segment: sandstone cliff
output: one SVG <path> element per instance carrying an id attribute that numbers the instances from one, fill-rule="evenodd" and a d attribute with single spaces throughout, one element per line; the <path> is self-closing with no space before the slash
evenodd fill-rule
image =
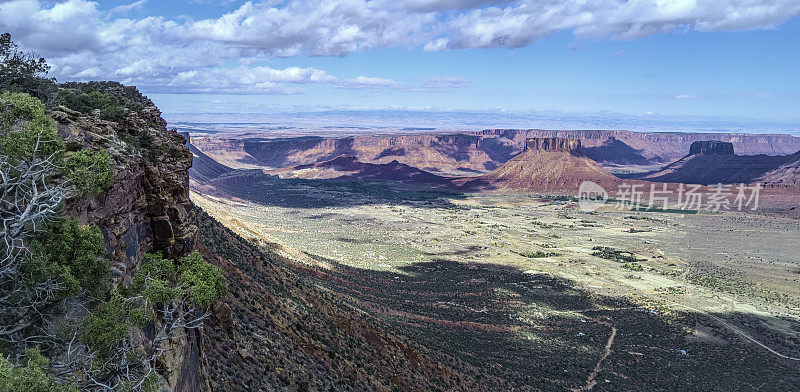
<path id="1" fill-rule="evenodd" d="M 691 144 L 689 155 L 705 154 L 734 155 L 734 149 L 733 144 L 729 142 L 713 141 L 696 141 Z"/>
<path id="2" fill-rule="evenodd" d="M 194 248 L 197 230 L 188 220 L 188 213 L 191 206 L 188 193 L 189 177 L 188 169 L 192 166 L 192 155 L 184 144 L 185 138 L 173 130 L 168 130 L 160 112 L 150 100 L 136 92 L 135 96 L 141 103 L 141 109 L 127 114 L 116 122 L 100 120 L 97 116 L 84 114 L 62 107 L 55 108 L 50 114 L 57 126 L 58 133 L 66 142 L 68 155 L 80 149 L 105 150 L 111 158 L 114 177 L 110 188 L 90 199 L 73 198 L 66 202 L 66 214 L 77 218 L 84 224 L 99 225 L 105 239 L 107 257 L 111 260 L 112 283 L 129 282 L 142 256 L 147 252 L 160 251 L 167 257 L 176 258 L 186 255 Z M 207 388 L 199 358 L 199 331 L 188 330 L 184 337 L 172 343 L 172 350 L 160 363 L 162 385 L 176 391 L 199 391 Z M 107 93 L 122 94 L 122 85 L 109 85 Z M 132 89 L 126 86 L 125 93 L 130 94 Z"/>
<path id="3" fill-rule="evenodd" d="M 527 139 L 523 151 L 535 150 L 546 151 L 571 152 L 580 153 L 581 149 L 581 141 L 576 139 L 550 137 L 548 138 L 537 138 Z"/>
<path id="4" fill-rule="evenodd" d="M 449 134 L 415 134 L 384 136 L 314 137 L 279 138 L 242 135 L 240 139 L 225 136 L 197 137 L 193 142 L 198 149 L 215 160 L 232 168 L 260 168 L 273 169 L 326 161 L 344 154 L 365 163 L 385 164 L 393 160 L 439 174 L 471 175 L 496 169 L 523 150 L 527 139 L 556 137 L 581 140 L 581 151 L 591 158 L 609 165 L 649 165 L 675 161 L 684 156 L 693 142 L 713 139 L 732 144 L 741 155 L 786 155 L 800 150 L 800 138 L 784 135 L 676 133 L 644 133 L 625 131 L 595 130 L 575 131 L 527 130 L 487 130 L 482 132 Z"/>

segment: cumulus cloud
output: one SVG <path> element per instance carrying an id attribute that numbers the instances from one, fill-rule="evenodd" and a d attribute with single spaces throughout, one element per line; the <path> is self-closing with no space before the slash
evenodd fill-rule
<path id="1" fill-rule="evenodd" d="M 260 94 L 293 94 L 302 93 L 303 89 L 290 84 L 319 83 L 332 83 L 338 79 L 323 71 L 312 68 L 291 67 L 283 69 L 275 69 L 263 66 L 253 67 L 217 68 L 183 71 L 176 74 L 164 87 L 164 92 L 193 93 Z"/>
<path id="2" fill-rule="evenodd" d="M 148 1 L 149 0 L 139 0 L 132 3 L 128 4 L 121 5 L 113 8 L 108 12 L 109 15 L 118 14 L 125 14 L 134 10 L 138 10 L 143 8 Z"/>
<path id="3" fill-rule="evenodd" d="M 8 31 L 26 49 L 32 49 L 47 57 L 53 66 L 53 75 L 62 80 L 113 79 L 154 89 L 188 92 L 231 91 L 236 88 L 263 93 L 294 93 L 302 90 L 298 85 L 304 83 L 327 83 L 343 88 L 426 90 L 460 87 L 458 83 L 423 81 L 419 85 L 409 86 L 373 74 L 344 80 L 315 69 L 317 79 L 325 75 L 329 80 L 314 79 L 313 75 L 288 75 L 308 68 L 276 70 L 258 65 L 274 57 L 309 56 L 344 56 L 354 52 L 389 47 L 423 48 L 426 52 L 467 48 L 523 47 L 559 31 L 569 31 L 579 40 L 612 39 L 630 39 L 677 30 L 728 31 L 772 28 L 800 14 L 800 3 L 796 0 L 392 0 L 299 0 L 248 2 L 220 17 L 197 20 L 156 16 L 134 18 L 128 16 L 133 9 L 140 16 L 147 8 L 146 0 L 140 0 L 106 10 L 96 2 L 85 0 L 0 0 L 0 31 Z M 231 61 L 238 62 L 242 67 L 230 68 Z"/>
<path id="4" fill-rule="evenodd" d="M 800 14 L 800 3 L 793 0 L 633 0 L 626 1 L 613 0 L 545 0 L 541 1 L 520 1 L 506 7 L 491 7 L 467 11 L 445 22 L 444 37 L 429 41 L 426 46 L 429 50 L 451 48 L 524 47 L 557 31 L 572 31 L 577 39 L 633 39 L 680 29 L 703 31 L 728 31 L 772 28 Z M 447 39 L 447 45 L 441 45 L 442 39 Z"/>

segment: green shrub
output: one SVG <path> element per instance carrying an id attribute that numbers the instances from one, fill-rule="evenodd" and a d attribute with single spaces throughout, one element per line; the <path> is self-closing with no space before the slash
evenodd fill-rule
<path id="1" fill-rule="evenodd" d="M 224 298 L 227 294 L 227 287 L 224 279 L 218 267 L 211 264 L 205 261 L 200 253 L 196 251 L 179 260 L 177 285 L 187 288 L 194 304 L 200 308 L 206 308 L 215 300 Z"/>
<path id="2" fill-rule="evenodd" d="M 140 268 L 134 276 L 131 288 L 131 292 L 143 295 L 150 303 L 159 304 L 169 302 L 181 295 L 181 291 L 173 284 L 176 274 L 175 264 L 170 260 L 163 258 L 160 252 L 145 254 Z"/>
<path id="3" fill-rule="evenodd" d="M 150 133 L 148 130 L 144 129 L 139 132 L 137 139 L 137 143 L 139 147 L 147 147 L 151 145 L 154 140 L 154 138 Z"/>
<path id="4" fill-rule="evenodd" d="M 138 295 L 142 295 L 153 304 L 159 304 L 169 302 L 180 297 L 188 297 L 193 305 L 202 308 L 208 307 L 214 300 L 223 298 L 227 293 L 227 287 L 224 278 L 217 267 L 205 261 L 200 253 L 196 251 L 174 262 L 163 258 L 160 252 L 152 253 L 146 255 L 139 270 L 134 276 L 130 291 Z"/>
<path id="5" fill-rule="evenodd" d="M 124 292 L 113 291 L 109 301 L 102 304 L 85 320 L 83 341 L 103 360 L 108 359 L 114 345 L 128 335 L 132 327 L 142 327 L 145 322 L 154 318 L 156 309 L 163 310 L 162 305 L 185 299 L 191 304 L 199 308 L 207 308 L 214 300 L 223 298 L 228 293 L 224 278 L 217 267 L 205 261 L 199 253 L 195 252 L 174 262 L 164 258 L 160 252 L 145 255 L 138 270 L 134 275 L 132 283 Z M 175 309 L 183 312 L 189 309 Z M 150 304 L 147 309 L 143 304 Z"/>
<path id="6" fill-rule="evenodd" d="M 4 357 L 0 355 L 0 392 L 78 392 L 77 388 L 73 386 L 57 384 L 52 376 L 46 373 L 46 369 L 50 361 L 41 354 L 38 348 L 28 349 L 23 358 L 20 365 L 16 366 L 11 363 Z"/>
<path id="7" fill-rule="evenodd" d="M 103 236 L 97 226 L 81 225 L 77 220 L 69 218 L 63 218 L 47 224 L 44 228 L 30 244 L 32 256 L 26 264 L 25 268 L 34 281 L 38 282 L 53 278 L 62 283 L 64 287 L 62 294 L 64 298 L 75 295 L 83 288 L 97 297 L 105 291 L 109 270 L 109 261 L 103 257 L 105 252 Z"/>
<path id="8" fill-rule="evenodd" d="M 110 164 L 110 157 L 106 151 L 98 151 L 94 152 L 84 149 L 78 151 L 67 158 L 65 164 L 65 168 L 68 180 L 77 187 L 80 196 L 84 197 L 97 195 L 110 187 L 112 180 L 112 172 Z"/>
<path id="9" fill-rule="evenodd" d="M 127 336 L 132 326 L 142 324 L 145 319 L 141 310 L 136 308 L 132 302 L 125 299 L 116 291 L 111 294 L 110 300 L 104 303 L 93 313 L 85 318 L 83 333 L 83 340 L 97 355 L 101 361 L 108 359 L 112 347 L 118 342 Z"/>
<path id="10" fill-rule="evenodd" d="M 524 257 L 531 258 L 538 258 L 551 257 L 560 256 L 561 254 L 557 252 L 546 252 L 539 250 L 535 251 L 526 251 L 518 252 L 518 254 Z"/>
<path id="11" fill-rule="evenodd" d="M 57 103 L 85 114 L 92 114 L 96 112 L 101 119 L 111 121 L 120 121 L 128 111 L 138 111 L 142 109 L 143 105 L 138 94 L 134 88 L 125 86 L 115 82 L 90 82 L 84 83 L 71 82 L 62 84 L 58 94 Z"/>
<path id="12" fill-rule="evenodd" d="M 628 262 L 623 265 L 622 268 L 627 269 L 633 271 L 641 271 L 644 269 L 643 268 L 640 264 L 633 262 Z"/>
<path id="13" fill-rule="evenodd" d="M 627 251 L 623 251 L 610 247 L 596 246 L 591 249 L 595 251 L 591 255 L 610 260 L 622 263 L 633 263 L 646 260 L 646 259 L 636 257 L 632 252 Z"/>
<path id="14" fill-rule="evenodd" d="M 45 113 L 45 108 L 41 101 L 25 93 L 15 93 L 5 92 L 0 95 L 0 153 L 15 162 L 19 160 L 32 157 L 38 140 L 39 146 L 38 153 L 44 157 L 62 152 L 65 147 L 63 141 L 58 137 L 52 122 Z"/>

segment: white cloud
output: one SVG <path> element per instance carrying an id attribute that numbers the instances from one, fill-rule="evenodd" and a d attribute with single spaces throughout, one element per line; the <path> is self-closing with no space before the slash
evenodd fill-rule
<path id="1" fill-rule="evenodd" d="M 143 8 L 148 1 L 149 0 L 139 0 L 132 3 L 128 4 L 121 5 L 113 8 L 108 12 L 109 15 L 120 14 L 126 14 L 134 10 L 139 10 Z"/>
<path id="2" fill-rule="evenodd" d="M 468 81 L 464 78 L 458 77 L 429 77 L 422 80 L 424 88 L 437 89 L 447 89 L 465 87 L 468 85 Z"/>
<path id="3" fill-rule="evenodd" d="M 800 14 L 800 3 L 795 0 L 672 0 L 571 0 L 565 1 L 546 0 L 542 1 L 520 1 L 505 8 L 493 7 L 473 10 L 460 14 L 445 22 L 444 35 L 449 39 L 448 48 L 500 47 L 524 47 L 557 31 L 572 31 L 577 39 L 631 39 L 681 29 L 704 31 L 728 31 L 772 28 Z"/>
<path id="4" fill-rule="evenodd" d="M 360 76 L 354 78 L 338 80 L 337 85 L 342 88 L 398 88 L 402 87 L 402 84 L 393 80 L 389 79 L 373 77 L 366 77 Z"/>
<path id="5" fill-rule="evenodd" d="M 450 41 L 449 39 L 445 38 L 440 38 L 435 40 L 427 42 L 423 47 L 423 50 L 428 52 L 437 51 L 441 51 L 446 49 Z"/>
<path id="6" fill-rule="evenodd" d="M 263 66 L 249 67 L 242 66 L 237 68 L 209 68 L 198 70 L 183 71 L 174 76 L 164 87 L 164 92 L 193 93 L 261 94 L 297 94 L 305 91 L 301 88 L 290 84 L 319 83 L 337 83 L 337 78 L 323 71 L 312 68 L 289 67 L 284 69 L 275 69 Z"/>
<path id="7" fill-rule="evenodd" d="M 793 0 L 406 0 L 303 0 L 248 2 L 231 12 L 216 18 L 199 20 L 158 17 L 130 18 L 124 16 L 131 10 L 147 10 L 143 0 L 105 10 L 96 2 L 85 0 L 70 0 L 53 3 L 45 0 L 0 0 L 0 31 L 9 31 L 18 43 L 47 57 L 53 68 L 53 75 L 60 79 L 113 79 L 154 89 L 174 88 L 181 91 L 214 91 L 215 87 L 226 91 L 247 84 L 245 74 L 250 71 L 255 79 L 265 79 L 245 90 L 282 93 L 299 92 L 298 83 L 329 83 L 338 87 L 412 90 L 461 87 L 456 85 L 432 87 L 428 81 L 411 87 L 374 75 L 347 79 L 312 80 L 305 76 L 288 76 L 305 68 L 287 68 L 275 74 L 271 68 L 256 66 L 272 57 L 310 56 L 344 56 L 354 52 L 387 47 L 409 47 L 432 51 L 464 48 L 523 47 L 559 31 L 569 31 L 579 40 L 608 39 L 630 39 L 677 30 L 728 31 L 772 28 L 800 14 L 800 2 Z M 230 59 L 242 66 L 230 72 Z M 222 78 L 221 82 L 199 78 Z M 177 77 L 193 77 L 192 82 Z"/>

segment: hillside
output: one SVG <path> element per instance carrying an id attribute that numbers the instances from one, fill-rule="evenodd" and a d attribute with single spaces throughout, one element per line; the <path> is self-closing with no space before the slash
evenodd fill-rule
<path id="1" fill-rule="evenodd" d="M 193 157 L 192 166 L 190 172 L 190 178 L 199 180 L 200 181 L 206 181 L 231 172 L 233 169 L 217 162 L 199 150 L 192 144 L 188 133 L 181 134 L 186 138 L 186 144 Z"/>
<path id="2" fill-rule="evenodd" d="M 772 170 L 757 178 L 756 181 L 761 182 L 769 186 L 782 187 L 800 187 L 800 151 L 799 151 L 788 158 L 788 163 L 782 165 Z"/>
<path id="3" fill-rule="evenodd" d="M 401 163 L 396 160 L 383 164 L 362 163 L 353 157 L 343 155 L 333 159 L 313 164 L 295 166 L 288 168 L 268 171 L 268 173 L 277 175 L 282 178 L 323 179 L 350 180 L 388 181 L 423 183 L 444 183 L 446 179 L 417 168 Z"/>
<path id="4" fill-rule="evenodd" d="M 444 353 L 431 350 L 410 339 L 388 332 L 374 316 L 354 307 L 348 298 L 320 287 L 312 279 L 323 272 L 296 264 L 270 251 L 272 245 L 258 246 L 259 238 L 246 241 L 196 207 L 191 214 L 192 221 L 200 228 L 199 237 L 202 254 L 221 267 L 231 287 L 231 294 L 215 312 L 214 321 L 208 324 L 203 345 L 204 360 L 217 365 L 208 367 L 209 378 L 213 391 L 244 390 L 373 391 L 484 391 L 502 389 L 502 380 Z"/>
<path id="5" fill-rule="evenodd" d="M 489 173 L 462 183 L 466 189 L 499 189 L 520 192 L 566 192 L 574 194 L 582 181 L 592 181 L 606 187 L 621 182 L 618 178 L 610 174 L 598 164 L 581 153 L 581 140 L 557 138 L 534 138 L 528 140 L 523 151 L 500 167 Z"/>
<path id="6" fill-rule="evenodd" d="M 792 164 L 797 165 L 797 156 L 741 155 L 735 155 L 733 143 L 715 141 L 694 142 L 690 147 L 690 153 L 681 159 L 656 171 L 626 176 L 628 178 L 660 182 L 699 184 L 707 185 L 721 183 L 729 184 L 736 183 L 771 182 L 778 184 L 790 183 L 796 183 L 796 171 L 792 171 Z M 778 169 L 785 165 L 789 166 Z"/>

